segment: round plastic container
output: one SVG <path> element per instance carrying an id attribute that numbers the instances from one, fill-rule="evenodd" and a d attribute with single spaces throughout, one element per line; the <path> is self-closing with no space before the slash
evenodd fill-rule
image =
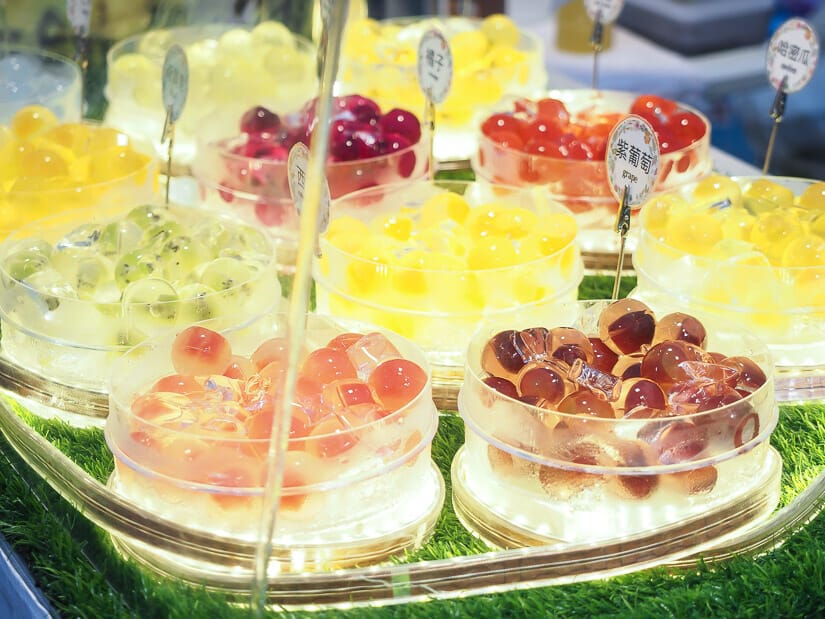
<path id="1" fill-rule="evenodd" d="M 6 382 L 10 374 L 26 386 L 43 383 L 41 396 L 49 403 L 49 382 L 98 393 L 103 393 L 113 360 L 146 337 L 175 326 L 214 316 L 231 316 L 239 325 L 275 307 L 281 298 L 271 243 L 259 230 L 193 207 L 110 207 L 79 210 L 40 220 L 16 231 L 0 247 L 0 323 L 2 327 L 2 367 Z"/>
<path id="2" fill-rule="evenodd" d="M 443 482 L 430 457 L 430 445 L 438 423 L 424 354 L 404 338 L 357 323 L 340 322 L 323 316 L 308 315 L 302 366 L 311 363 L 333 339 L 345 333 L 361 334 L 336 352 L 349 358 L 363 381 L 341 371 L 333 382 L 301 367 L 292 416 L 292 425 L 283 475 L 283 487 L 272 542 L 281 571 L 306 571 L 376 563 L 421 544 L 432 530 L 444 499 Z M 125 498 L 179 526 L 182 531 L 196 529 L 247 542 L 257 540 L 270 431 L 279 389 L 264 365 L 259 374 L 257 368 L 235 380 L 220 375 L 186 376 L 206 386 L 189 394 L 152 392 L 155 382 L 181 369 L 172 359 L 177 331 L 142 343 L 112 364 L 111 412 L 104 432 L 117 466 L 110 485 Z M 383 408 L 370 404 L 349 404 L 344 400 L 361 386 L 385 384 L 372 378 L 400 359 L 417 364 L 421 388 L 398 401 L 386 391 L 371 393 Z M 261 367 L 256 351 L 264 341 L 285 335 L 285 315 L 269 315 L 243 328 L 224 331 L 234 355 L 250 358 Z M 301 390 L 311 375 L 321 384 Z M 268 415 L 269 427 L 257 422 Z"/>
<path id="3" fill-rule="evenodd" d="M 700 317 L 714 317 L 752 331 L 768 345 L 777 368 L 776 390 L 779 400 L 804 400 L 825 398 L 825 219 L 825 200 L 812 197 L 805 207 L 799 201 L 806 189 L 821 194 L 825 185 L 810 180 L 778 177 L 732 177 L 712 177 L 704 185 L 692 184 L 648 203 L 640 213 L 640 243 L 633 261 L 639 284 L 634 294 L 657 311 L 665 311 L 677 304 Z M 783 189 L 781 199 L 788 202 L 777 206 L 763 190 L 765 179 Z M 717 178 L 724 183 L 716 190 L 709 186 Z"/>
<path id="4" fill-rule="evenodd" d="M 8 124 L 19 109 L 28 105 L 40 105 L 50 109 L 61 121 L 79 121 L 82 116 L 82 92 L 81 73 L 78 65 L 67 58 L 40 50 L 30 48 L 4 45 L 3 54 L 0 58 L 0 124 Z"/>
<path id="5" fill-rule="evenodd" d="M 247 142 L 249 136 L 243 135 L 203 145 L 193 165 L 193 171 L 199 183 L 204 204 L 210 208 L 231 213 L 250 224 L 263 227 L 275 241 L 279 264 L 284 271 L 294 270 L 298 230 L 298 214 L 292 201 L 288 181 L 287 160 L 259 159 L 238 154 L 232 151 Z M 415 144 L 390 154 L 365 159 L 327 163 L 326 176 L 332 198 L 337 198 L 360 189 L 423 178 L 428 166 L 428 138 L 424 134 L 421 140 Z"/>
<path id="6" fill-rule="evenodd" d="M 565 305 L 574 302 L 583 273 L 573 218 L 565 208 L 530 190 L 456 181 L 432 183 L 423 181 L 362 190 L 333 202 L 330 226 L 320 241 L 321 255 L 313 265 L 319 311 L 337 316 L 362 319 L 397 332 L 423 348 L 433 369 L 435 396 L 446 406 L 453 402 L 462 377 L 466 345 L 484 318 L 549 320 Z"/>
<path id="7" fill-rule="evenodd" d="M 518 149 L 504 146 L 479 132 L 479 144 L 473 167 L 478 177 L 493 182 L 512 185 L 537 185 L 546 187 L 551 197 L 565 205 L 575 213 L 581 230 L 580 243 L 587 260 L 593 262 L 593 266 L 614 266 L 620 240 L 614 231 L 617 205 L 609 187 L 604 157 L 592 160 L 569 159 L 524 153 Z M 695 113 L 703 122 L 706 129 L 702 138 L 685 147 L 660 156 L 658 179 L 653 191 L 662 192 L 705 177 L 711 170 L 710 147 L 710 124 L 705 116 L 693 108 L 678 103 L 680 108 Z M 550 90 L 545 96 L 563 101 L 572 118 L 591 125 L 598 124 L 600 117 L 628 113 L 638 94 L 619 91 L 596 91 L 588 89 L 575 90 Z M 631 225 L 631 233 L 626 246 L 627 251 L 632 252 L 636 243 L 635 225 Z M 505 105 L 497 106 L 498 110 L 511 112 L 514 99 L 508 98 Z M 609 263 L 600 265 L 606 258 Z"/>
<path id="8" fill-rule="evenodd" d="M 452 475 L 455 510 L 463 522 L 494 546 L 508 547 L 528 545 L 598 543 L 648 535 L 655 539 L 658 530 L 711 512 L 742 511 L 753 503 L 765 506 L 757 515 L 766 517 L 779 501 L 780 456 L 770 448 L 769 438 L 778 418 L 769 352 L 757 338 L 745 332 L 716 332 L 708 325 L 707 350 L 750 357 L 764 371 L 767 380 L 762 386 L 736 402 L 702 412 L 642 418 L 632 415 L 618 418 L 559 412 L 552 407 L 543 408 L 506 396 L 484 382 L 488 374 L 482 368 L 482 353 L 490 338 L 501 331 L 501 325 L 484 325 L 469 345 L 465 379 L 459 397 L 459 410 L 466 425 L 466 442 L 453 461 Z M 609 302 L 581 302 L 579 316 L 560 325 L 573 326 L 588 335 L 598 334 L 597 316 Z M 506 329 L 536 327 L 535 323 L 508 323 Z"/>
<path id="9" fill-rule="evenodd" d="M 0 147 L 0 154 L 4 155 L 4 166 L 0 176 L 0 240 L 12 231 L 36 220 L 62 212 L 85 207 L 134 206 L 153 200 L 157 192 L 157 163 L 125 133 L 90 123 L 58 123 L 54 117 L 45 120 L 36 107 L 24 107 L 15 116 L 8 133 L 8 141 Z M 0 132 L 7 128 L 0 126 Z"/>
<path id="10" fill-rule="evenodd" d="M 454 70 L 450 91 L 445 101 L 437 107 L 434 155 L 440 161 L 468 161 L 477 149 L 476 128 L 482 117 L 490 112 L 501 97 L 506 94 L 533 96 L 545 89 L 544 51 L 542 41 L 531 33 L 520 31 L 514 44 L 498 44 L 487 41 L 482 33 L 483 20 L 460 17 L 438 18 L 437 17 L 393 19 L 381 21 L 356 22 L 349 27 L 341 58 L 340 85 L 342 91 L 359 93 L 377 101 L 383 110 L 399 107 L 421 114 L 425 108 L 425 101 L 417 82 L 416 62 L 418 44 L 423 34 L 431 28 L 440 30 L 451 43 Z"/>
<path id="11" fill-rule="evenodd" d="M 310 41 L 291 33 L 278 22 L 264 22 L 250 30 L 227 24 L 214 24 L 157 30 L 125 39 L 111 48 L 107 55 L 108 81 L 105 92 L 109 103 L 104 122 L 153 143 L 159 156 L 165 157 L 166 149 L 160 141 L 165 119 L 161 90 L 161 74 L 166 51 L 174 44 L 182 45 L 187 55 L 189 70 L 189 89 L 183 113 L 176 124 L 174 157 L 179 171 L 191 164 L 199 143 L 236 135 L 239 119 L 253 105 L 263 105 L 281 115 L 297 108 L 317 92 L 316 53 Z"/>

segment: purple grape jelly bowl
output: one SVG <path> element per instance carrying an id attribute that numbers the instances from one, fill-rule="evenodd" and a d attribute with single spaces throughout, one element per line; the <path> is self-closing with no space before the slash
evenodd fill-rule
<path id="1" fill-rule="evenodd" d="M 526 527 L 532 540 L 558 539 L 573 543 L 637 534 L 698 515 L 757 489 L 757 483 L 768 489 L 762 499 L 766 510 L 778 500 L 778 457 L 768 444 L 778 418 L 771 359 L 766 346 L 750 333 L 721 330 L 681 312 L 657 316 L 639 301 L 631 300 L 581 302 L 578 315 L 562 326 L 484 325 L 473 338 L 468 349 L 464 381 L 457 405 L 466 425 L 466 443 L 453 462 L 454 480 L 461 495 L 472 496 L 477 511 Z M 599 517 L 603 523 L 594 534 L 592 525 Z"/>

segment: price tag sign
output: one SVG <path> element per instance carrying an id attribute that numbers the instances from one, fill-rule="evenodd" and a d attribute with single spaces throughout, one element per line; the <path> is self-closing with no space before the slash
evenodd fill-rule
<path id="1" fill-rule="evenodd" d="M 453 61 L 449 43 L 440 31 L 433 29 L 428 31 L 423 35 L 418 47 L 417 70 L 418 83 L 422 91 L 431 103 L 440 104 L 446 99 L 450 89 L 453 72 Z"/>
<path id="2" fill-rule="evenodd" d="M 181 114 L 187 98 L 189 77 L 187 58 L 183 49 L 178 45 L 173 45 L 168 51 L 165 58 L 162 74 L 162 96 L 164 108 L 169 116 L 168 124 L 176 122 Z"/>
<path id="3" fill-rule="evenodd" d="M 305 144 L 298 142 L 290 150 L 288 158 L 288 180 L 290 192 L 298 214 L 302 213 L 309 157 L 309 150 Z M 318 232 L 323 233 L 329 225 L 330 195 L 328 184 L 325 177 L 321 189 L 321 201 L 319 208 Z"/>
<path id="4" fill-rule="evenodd" d="M 92 5 L 92 0 L 66 0 L 66 13 L 70 24 L 74 30 L 79 35 L 88 35 L 90 28 L 90 24 Z"/>
<path id="5" fill-rule="evenodd" d="M 623 7 L 624 0 L 584 0 L 585 8 L 588 15 L 593 22 L 598 21 L 602 24 L 609 24 L 615 21 L 618 17 Z"/>
<path id="6" fill-rule="evenodd" d="M 614 127 L 609 137 L 606 158 L 607 174 L 612 193 L 621 205 L 623 196 L 626 203 L 632 208 L 641 206 L 652 190 L 657 177 L 659 160 L 659 145 L 653 129 L 643 118 L 635 115 L 628 115 Z"/>
<path id="7" fill-rule="evenodd" d="M 768 75 L 770 82 L 775 89 L 779 89 L 785 79 L 783 91 L 789 93 L 799 91 L 808 83 L 812 76 L 817 64 L 819 53 L 819 45 L 817 35 L 808 23 L 801 19 L 792 18 L 781 25 L 771 38 L 768 49 L 766 62 Z"/>

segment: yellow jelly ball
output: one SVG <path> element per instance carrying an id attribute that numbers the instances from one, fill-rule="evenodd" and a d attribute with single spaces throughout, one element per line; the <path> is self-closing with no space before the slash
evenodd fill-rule
<path id="1" fill-rule="evenodd" d="M 523 240 L 521 246 L 521 253 L 525 256 L 532 255 L 536 257 L 549 256 L 561 250 L 567 246 L 575 239 L 577 232 L 577 225 L 575 219 L 570 215 L 559 213 L 552 213 L 543 216 L 538 223 Z"/>
<path id="2" fill-rule="evenodd" d="M 436 226 L 448 219 L 458 223 L 464 222 L 470 210 L 470 207 L 464 198 L 458 194 L 447 191 L 434 196 L 422 204 L 420 213 L 419 224 L 422 227 L 429 227 Z"/>
<path id="3" fill-rule="evenodd" d="M 817 182 L 808 186 L 799 196 L 797 202 L 799 207 L 809 210 L 817 211 L 821 210 L 825 211 L 825 182 Z"/>
<path id="4" fill-rule="evenodd" d="M 20 156 L 18 161 L 21 175 L 30 178 L 51 178 L 68 176 L 69 172 L 69 165 L 63 158 L 56 149 L 44 148 L 34 148 L 32 149 L 26 149 Z"/>
<path id="5" fill-rule="evenodd" d="M 467 261 L 467 267 L 472 270 L 494 269 L 512 266 L 520 262 L 518 253 L 511 240 L 503 236 L 487 235 L 476 239 L 468 252 Z"/>
<path id="6" fill-rule="evenodd" d="M 670 193 L 657 196 L 647 201 L 643 206 L 640 213 L 641 222 L 645 230 L 655 238 L 662 240 L 664 237 L 667 224 L 671 216 L 675 214 L 684 213 L 688 207 L 688 202 L 682 197 L 676 194 Z"/>
<path id="7" fill-rule="evenodd" d="M 254 27 L 251 32 L 251 38 L 253 45 L 257 46 L 276 45 L 293 45 L 293 38 L 292 34 L 284 24 L 276 21 L 265 21 Z"/>
<path id="8" fill-rule="evenodd" d="M 813 221 L 811 225 L 811 231 L 816 234 L 825 237 L 825 214 L 822 214 Z"/>
<path id="9" fill-rule="evenodd" d="M 388 281 L 388 266 L 395 262 L 394 250 L 399 246 L 396 242 L 386 237 L 373 235 L 362 239 L 353 259 L 347 268 L 347 282 L 350 290 L 354 295 L 375 293 L 382 285 Z"/>
<path id="10" fill-rule="evenodd" d="M 44 106 L 36 105 L 30 105 L 19 110 L 14 116 L 11 122 L 11 129 L 17 138 L 23 140 L 48 130 L 57 125 L 58 121 L 53 112 Z"/>
<path id="11" fill-rule="evenodd" d="M 716 243 L 723 239 L 723 234 L 721 224 L 717 218 L 711 214 L 700 212 L 670 218 L 666 228 L 666 241 L 678 249 L 687 253 L 700 256 L 704 256 L 708 254 Z"/>
<path id="12" fill-rule="evenodd" d="M 744 193 L 745 200 L 754 200 L 771 203 L 781 207 L 793 205 L 794 200 L 794 194 L 792 190 L 776 182 L 764 178 L 753 181 Z"/>
<path id="13" fill-rule="evenodd" d="M 460 71 L 473 62 L 485 56 L 490 44 L 487 38 L 480 31 L 466 31 L 457 33 L 450 38 L 450 46 L 453 58 L 453 65 L 456 71 Z"/>
<path id="14" fill-rule="evenodd" d="M 788 242 L 783 253 L 782 262 L 783 266 L 794 267 L 825 266 L 825 239 L 815 234 L 805 234 L 794 238 Z"/>
<path id="15" fill-rule="evenodd" d="M 773 264 L 781 264 L 785 250 L 789 242 L 804 232 L 803 226 L 794 212 L 789 210 L 774 209 L 763 213 L 758 216 L 752 227 L 750 240 L 770 259 Z"/>
<path id="16" fill-rule="evenodd" d="M 124 178 L 139 170 L 149 163 L 149 158 L 127 147 L 113 148 L 91 158 L 89 164 L 89 181 L 93 183 L 105 182 Z"/>
<path id="17" fill-rule="evenodd" d="M 372 223 L 372 229 L 376 232 L 380 233 L 400 241 L 407 241 L 410 237 L 413 227 L 413 222 L 411 217 L 404 215 L 389 215 L 376 218 Z"/>
<path id="18" fill-rule="evenodd" d="M 355 253 L 362 244 L 371 234 L 369 227 L 363 222 L 351 216 L 343 216 L 334 219 L 330 222 L 325 234 L 324 238 L 331 244 L 342 251 L 348 253 Z"/>
<path id="19" fill-rule="evenodd" d="M 491 44 L 496 44 L 508 46 L 513 46 L 517 45 L 520 39 L 520 34 L 517 26 L 510 18 L 502 14 L 494 14 L 485 18 L 482 22 L 481 27 L 481 31 Z"/>
<path id="20" fill-rule="evenodd" d="M 43 137 L 76 153 L 86 151 L 92 135 L 93 130 L 90 126 L 79 123 L 66 123 L 57 126 L 46 132 Z"/>
<path id="21" fill-rule="evenodd" d="M 719 217 L 722 223 L 722 227 L 725 238 L 745 240 L 749 239 L 751 231 L 755 218 L 745 208 L 731 207 L 723 209 L 719 212 Z"/>
<path id="22" fill-rule="evenodd" d="M 741 189 L 735 181 L 723 175 L 714 174 L 698 182 L 694 189 L 692 196 L 694 201 L 699 202 L 703 205 L 713 204 L 725 202 L 730 202 L 730 206 L 739 207 L 743 205 L 742 194 Z"/>

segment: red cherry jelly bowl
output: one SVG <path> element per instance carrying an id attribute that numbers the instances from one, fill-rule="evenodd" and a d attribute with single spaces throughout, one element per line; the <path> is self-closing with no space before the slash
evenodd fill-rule
<path id="1" fill-rule="evenodd" d="M 130 350 L 113 364 L 106 438 L 117 465 L 111 485 L 124 497 L 182 526 L 254 541 L 266 478 L 267 454 L 273 423 L 281 421 L 280 401 L 287 364 L 286 316 L 278 314 L 265 316 L 243 327 L 223 329 L 227 321 L 204 321 L 149 340 Z M 356 541 L 374 543 L 435 519 L 443 498 L 441 480 L 430 459 L 430 444 L 437 426 L 437 411 L 433 402 L 426 358 L 410 341 L 369 326 L 309 314 L 298 371 L 274 543 L 296 549 L 308 546 L 306 564 L 334 555 L 335 546 Z"/>
<path id="2" fill-rule="evenodd" d="M 424 349 L 431 363 L 436 382 L 462 378 L 465 348 L 476 327 L 487 317 L 545 317 L 554 315 L 558 308 L 574 301 L 584 271 L 576 242 L 577 230 L 575 220 L 566 208 L 527 189 L 460 181 L 429 182 L 421 181 L 363 190 L 333 202 L 329 227 L 320 239 L 321 256 L 313 263 L 319 308 L 333 315 L 367 320 L 411 339 Z"/>
<path id="3" fill-rule="evenodd" d="M 199 184 L 203 201 L 208 208 L 231 213 L 248 223 L 263 228 L 272 236 L 278 246 L 278 260 L 286 270 L 294 267 L 294 253 L 297 245 L 298 215 L 291 197 L 288 181 L 287 148 L 273 144 L 264 144 L 258 153 L 252 146 L 259 138 L 244 134 L 202 146 L 193 165 L 193 172 Z M 422 179 L 428 168 L 428 139 L 426 131 L 418 142 L 390 153 L 369 158 L 346 161 L 329 161 L 326 167 L 327 182 L 333 199 L 358 190 L 394 183 Z"/>
<path id="4" fill-rule="evenodd" d="M 604 153 L 609 132 L 622 117 L 632 111 L 641 112 L 642 96 L 629 92 L 575 89 L 549 91 L 544 99 L 531 100 L 508 97 L 500 102 L 497 113 L 488 117 L 480 124 L 478 149 L 472 166 L 480 179 L 511 185 L 537 185 L 546 187 L 551 196 L 576 213 L 583 231 L 582 247 L 586 251 L 597 251 L 613 241 L 613 237 L 589 232 L 610 227 L 615 221 L 616 201 L 609 190 Z M 663 105 L 672 106 L 669 116 L 659 116 L 670 123 L 666 126 L 661 125 L 659 174 L 654 191 L 664 191 L 704 177 L 711 172 L 709 120 L 700 112 L 684 104 L 662 99 Z M 682 136 L 675 143 L 671 127 L 682 115 L 691 120 L 690 135 Z M 549 98 L 563 103 L 563 108 L 544 110 L 538 106 Z M 647 118 L 655 120 L 656 116 L 649 114 Z"/>
<path id="5" fill-rule="evenodd" d="M 748 332 L 717 331 L 712 323 L 699 324 L 688 317 L 655 316 L 638 301 L 618 302 L 619 313 L 609 318 L 610 301 L 579 302 L 578 313 L 555 326 L 520 323 L 485 324 L 471 340 L 458 407 L 467 429 L 465 446 L 454 462 L 452 482 L 477 499 L 483 512 L 522 526 L 532 541 L 553 538 L 571 543 L 635 534 L 699 514 L 753 490 L 768 477 L 776 482 L 771 500 L 778 499 L 777 457 L 769 448 L 769 438 L 778 420 L 770 355 L 764 344 Z M 641 353 L 617 354 L 628 341 L 639 337 Z M 689 336 L 698 331 L 703 347 L 691 343 Z"/>
<path id="6" fill-rule="evenodd" d="M 777 398 L 784 401 L 825 399 L 825 260 L 825 182 L 808 179 L 770 176 L 754 177 L 730 177 L 714 175 L 651 199 L 642 208 L 639 218 L 639 243 L 633 262 L 638 278 L 635 295 L 659 311 L 669 311 L 676 303 L 700 318 L 709 317 L 743 326 L 761 338 L 768 345 L 777 368 Z"/>

